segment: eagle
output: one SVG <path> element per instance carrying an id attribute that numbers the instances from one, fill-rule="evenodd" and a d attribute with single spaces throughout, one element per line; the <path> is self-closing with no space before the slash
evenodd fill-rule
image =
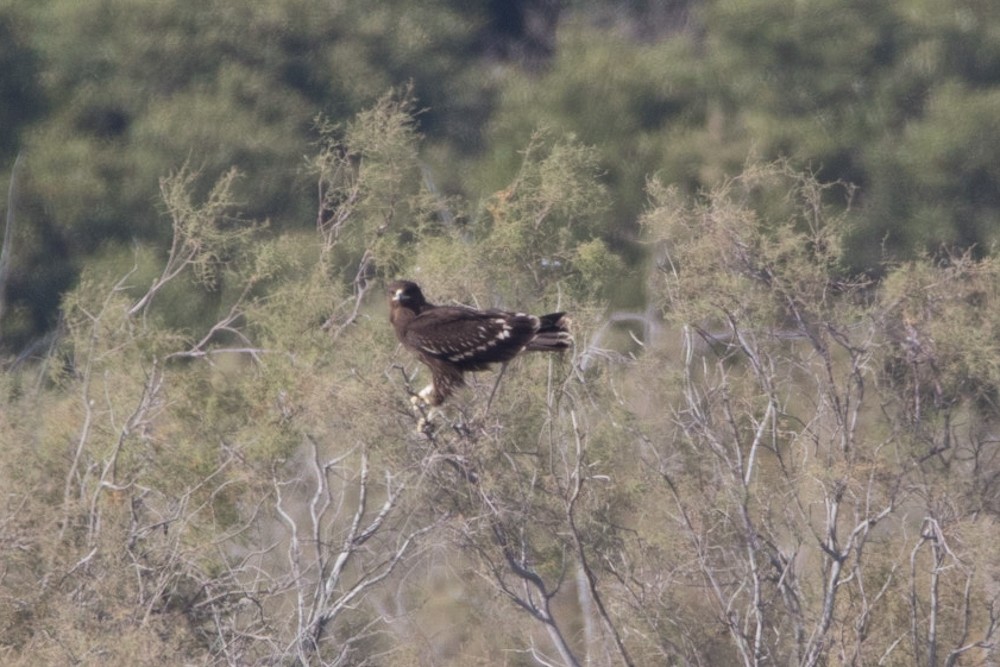
<path id="1" fill-rule="evenodd" d="M 398 280 L 389 284 L 390 319 L 399 341 L 430 369 L 433 381 L 413 398 L 414 404 L 421 401 L 433 409 L 441 404 L 458 388 L 464 385 L 464 372 L 485 370 L 495 363 L 506 363 L 524 351 L 559 351 L 572 346 L 569 320 L 563 312 L 537 316 L 494 309 L 484 310 L 458 305 L 435 305 L 428 302 L 417 284 L 407 280 Z"/>

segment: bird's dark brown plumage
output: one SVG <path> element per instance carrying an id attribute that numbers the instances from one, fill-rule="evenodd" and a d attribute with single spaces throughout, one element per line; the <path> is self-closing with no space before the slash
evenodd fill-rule
<path id="1" fill-rule="evenodd" d="M 395 281 L 388 286 L 390 302 L 390 320 L 401 343 L 431 369 L 433 383 L 420 392 L 421 398 L 432 406 L 440 405 L 454 390 L 464 384 L 464 372 L 484 370 L 491 364 L 507 362 L 523 351 L 558 351 L 569 347 L 573 343 L 565 313 L 555 313 L 539 316 L 496 310 L 480 310 L 463 306 L 441 306 L 428 303 L 418 285 L 410 281 Z"/>

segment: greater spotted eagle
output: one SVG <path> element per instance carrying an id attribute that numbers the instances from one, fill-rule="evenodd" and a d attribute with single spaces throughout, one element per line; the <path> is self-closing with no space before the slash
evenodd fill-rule
<path id="1" fill-rule="evenodd" d="M 523 351 L 560 351 L 572 345 L 568 318 L 561 312 L 539 316 L 493 309 L 481 310 L 465 306 L 445 306 L 428 303 L 417 283 L 400 279 L 387 286 L 390 303 L 390 320 L 401 343 L 418 357 L 431 371 L 433 382 L 419 392 L 419 399 L 433 408 L 442 404 L 455 390 L 464 385 L 464 372 L 486 370 L 490 364 L 508 362 Z"/>

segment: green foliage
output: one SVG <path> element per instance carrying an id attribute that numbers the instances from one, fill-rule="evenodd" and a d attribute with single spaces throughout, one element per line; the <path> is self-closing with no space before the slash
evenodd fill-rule
<path id="1" fill-rule="evenodd" d="M 260 7 L 231 2 L 81 3 L 55 0 L 39 4 L 14 3 L 0 15 L 0 29 L 15 34 L 0 56 L 10 72 L 1 151 L 26 148 L 16 248 L 8 291 L 7 344 L 20 350 L 53 325 L 59 294 L 69 288 L 84 264 L 137 238 L 165 243 L 170 234 L 153 210 L 158 177 L 186 161 L 209 174 L 235 167 L 246 177 L 237 196 L 247 217 L 269 220 L 273 234 L 307 229 L 314 217 L 315 171 L 298 163 L 311 144 L 381 97 L 385 89 L 410 87 L 409 104 L 420 111 L 412 129 L 429 138 L 414 176 L 428 183 L 425 201 L 408 212 L 423 222 L 478 217 L 456 205 L 455 194 L 470 195 L 480 211 L 497 204 L 492 195 L 515 181 L 523 161 L 520 152 L 539 126 L 591 145 L 606 191 L 605 207 L 586 224 L 631 271 L 611 289 L 616 304 L 639 307 L 644 299 L 638 268 L 644 261 L 637 222 L 645 205 L 644 183 L 650 174 L 690 195 L 737 175 L 748 158 L 787 159 L 827 180 L 858 186 L 856 223 L 844 242 L 849 269 L 879 277 L 891 263 L 956 245 L 988 255 L 995 239 L 997 187 L 989 138 L 995 131 L 999 17 L 987 3 L 968 2 L 954 8 L 917 0 L 878 3 L 825 1 L 799 6 L 771 0 L 658 3 L 578 2 L 556 11 L 551 3 L 524 1 L 476 6 L 445 0 L 415 5 L 399 0 L 380 3 L 285 0 Z M 41 274 L 31 269 L 50 256 L 60 258 Z"/>
<path id="2" fill-rule="evenodd" d="M 882 296 L 881 307 L 892 342 L 886 365 L 894 371 L 893 378 L 903 384 L 917 400 L 923 398 L 925 410 L 948 409 L 969 400 L 984 406 L 995 406 L 1000 393 L 1000 367 L 997 363 L 1000 339 L 1000 321 L 995 318 L 999 267 L 993 258 L 975 262 L 969 254 L 950 257 L 947 262 L 935 263 L 925 260 L 901 265 L 886 280 Z"/>
<path id="3" fill-rule="evenodd" d="M 323 236 L 321 260 L 331 275 L 358 281 L 366 277 L 371 267 L 382 277 L 396 275 L 405 257 L 405 243 L 413 236 L 419 196 L 419 170 L 416 147 L 419 138 L 414 123 L 414 102 L 409 90 L 397 95 L 391 93 L 382 97 L 373 108 L 358 115 L 357 119 L 343 128 L 322 119 L 317 123 L 320 137 L 318 154 L 308 164 L 309 171 L 316 177 L 320 201 L 320 209 L 317 224 Z"/>
<path id="4" fill-rule="evenodd" d="M 976 6 L 949 13 L 922 2 L 811 4 L 807 9 L 763 1 L 751 3 L 715 3 L 708 15 L 714 58 L 728 118 L 746 128 L 746 137 L 764 157 L 791 156 L 814 167 L 824 177 L 860 185 L 864 214 L 850 241 L 852 269 L 872 270 L 888 251 L 889 257 L 904 257 L 945 244 L 986 247 L 993 241 L 992 202 L 996 179 L 985 165 L 993 163 L 981 138 L 990 135 L 993 81 L 983 77 L 983 69 L 964 55 L 972 47 L 989 62 L 996 44 L 995 15 Z"/>
<path id="5" fill-rule="evenodd" d="M 881 285 L 845 280 L 841 239 L 851 218 L 828 205 L 828 188 L 781 165 L 754 166 L 693 202 L 653 186 L 656 205 L 643 221 L 659 252 L 650 292 L 660 297 L 665 317 L 684 331 L 680 377 L 661 377 L 654 367 L 639 371 L 636 396 L 671 395 L 672 418 L 659 425 L 664 441 L 656 464 L 685 542 L 661 540 L 662 548 L 673 557 L 675 582 L 701 576 L 715 601 L 695 600 L 679 632 L 666 631 L 664 641 L 679 655 L 708 655 L 696 625 L 700 610 L 721 619 L 736 612 L 740 623 L 729 624 L 734 655 L 765 654 L 778 661 L 823 662 L 829 649 L 814 640 L 844 617 L 865 616 L 862 629 L 841 644 L 850 660 L 868 661 L 898 651 L 899 660 L 932 660 L 950 650 L 952 657 L 968 653 L 959 615 L 996 604 L 993 593 L 962 598 L 993 558 L 959 567 L 975 548 L 959 556 L 940 545 L 959 538 L 972 518 L 995 501 L 998 488 L 982 476 L 994 474 L 997 459 L 988 435 L 997 410 L 993 357 L 999 335 L 990 315 L 996 281 L 994 262 L 959 254 L 942 263 L 924 260 L 894 268 Z M 945 596 L 933 590 L 944 581 L 925 577 L 947 562 L 958 568 Z M 912 646 L 890 650 L 898 627 L 909 622 L 912 628 Z M 719 572 L 741 571 L 737 589 L 721 583 Z M 726 550 L 736 541 L 746 545 L 746 558 Z M 968 456 L 978 462 L 959 471 L 954 465 Z M 765 640 L 756 629 L 774 629 L 775 641 Z M 922 535 L 904 547 L 913 529 Z M 878 539 L 868 536 L 878 526 Z"/>
<path id="6" fill-rule="evenodd" d="M 728 318 L 778 321 L 801 316 L 802 312 L 819 313 L 834 306 L 838 290 L 845 285 L 843 240 L 848 234 L 850 221 L 840 207 L 827 203 L 836 187 L 818 183 L 814 177 L 798 173 L 784 163 L 749 167 L 742 175 L 720 185 L 707 197 L 688 203 L 678 192 L 653 181 L 650 188 L 654 206 L 642 222 L 659 251 L 656 261 L 661 270 L 655 275 L 665 283 L 652 286 L 654 291 L 668 299 L 663 308 L 686 323 L 710 319 L 720 326 L 729 327 Z M 849 187 L 843 196 L 850 197 Z"/>
<path id="7" fill-rule="evenodd" d="M 366 3 L 329 4 L 310 0 L 289 0 L 257 7 L 223 0 L 207 3 L 184 1 L 127 3 L 111 0 L 87 4 L 57 0 L 2 11 L 0 26 L 23 26 L 15 40 L 4 40 L 5 84 L 17 87 L 4 96 L 0 159 L 21 142 L 27 154 L 19 191 L 19 228 L 8 293 L 20 337 L 4 337 L 18 349 L 48 328 L 60 293 L 68 289 L 84 262 L 102 254 L 107 245 L 144 241 L 167 243 L 171 234 L 154 210 L 157 178 L 185 162 L 208 174 L 236 168 L 248 178 L 238 196 L 246 217 L 269 220 L 274 231 L 308 228 L 314 218 L 314 191 L 299 163 L 316 137 L 312 120 L 321 112 L 339 123 L 377 100 L 388 87 L 412 82 L 422 103 L 433 108 L 421 122 L 436 137 L 470 136 L 490 91 L 469 84 L 478 31 L 485 21 L 481 11 L 443 2 L 412 7 L 408 2 L 383 3 L 376 12 Z M 39 257 L 61 257 L 58 267 L 37 275 Z M 43 116 L 42 99 L 52 102 Z"/>
<path id="8" fill-rule="evenodd" d="M 999 15 L 991 2 L 837 2 L 569 3 L 551 44 L 526 24 L 555 15 L 553 3 L 367 2 L 49 2 L 0 8 L 0 158 L 23 150 L 3 341 L 24 355 L 6 360 L 0 382 L 0 553 L 0 662 L 15 664 L 78 662 L 315 663 L 372 659 L 444 664 L 530 659 L 641 664 L 995 662 L 996 571 L 998 352 L 996 237 Z M 432 300 L 572 313 L 577 348 L 561 357 L 526 355 L 497 376 L 477 376 L 423 432 L 408 399 L 427 372 L 398 347 L 386 320 L 379 284 L 401 276 L 421 281 Z M 511 59 L 512 39 L 555 46 L 550 58 Z"/>
<path id="9" fill-rule="evenodd" d="M 516 148 L 538 127 L 559 128 L 596 147 L 596 156 L 614 196 L 609 198 L 607 214 L 601 221 L 605 234 L 626 239 L 644 203 L 641 189 L 648 173 L 659 172 L 672 182 L 698 186 L 700 165 L 691 160 L 696 145 L 707 138 L 699 132 L 707 116 L 703 64 L 695 55 L 696 46 L 688 35 L 679 35 L 674 39 L 644 45 L 611 32 L 596 30 L 582 21 L 568 25 L 561 31 L 558 53 L 549 70 L 538 79 L 519 76 L 514 72 L 505 78 L 497 110 L 488 128 L 489 142 L 497 148 L 482 161 L 480 178 L 487 188 L 496 188 L 520 167 Z"/>
<path id="10" fill-rule="evenodd" d="M 1000 90 L 972 90 L 960 85 L 940 86 L 928 99 L 926 116 L 907 130 L 898 149 L 902 181 L 915 192 L 912 198 L 912 222 L 906 233 L 915 236 L 914 246 L 932 246 L 935 242 L 963 248 L 977 247 L 976 251 L 980 256 L 990 252 L 998 222 L 997 208 L 1000 203 L 1000 173 L 997 166 L 999 158 L 990 139 L 1000 131 Z M 962 179 L 953 178 L 956 173 L 962 173 Z"/>
<path id="11" fill-rule="evenodd" d="M 510 185 L 489 198 L 485 204 L 486 219 L 482 220 L 483 230 L 477 235 L 482 242 L 481 264 L 488 267 L 518 267 L 513 276 L 508 269 L 491 277 L 506 292 L 516 294 L 537 293 L 572 269 L 576 243 L 593 239 L 600 231 L 598 220 L 606 201 L 605 189 L 597 183 L 598 167 L 593 150 L 573 140 L 565 141 L 547 139 L 535 134 L 525 151 L 521 168 Z"/>
<path id="12" fill-rule="evenodd" d="M 845 241 L 856 221 L 850 186 L 825 184 L 783 162 L 756 164 L 697 197 L 651 179 L 643 230 L 654 260 L 644 278 L 657 314 L 638 314 L 631 355 L 609 350 L 606 291 L 619 281 L 625 264 L 602 234 L 607 194 L 597 151 L 572 137 L 535 133 L 510 184 L 475 207 L 433 190 L 421 176 L 415 100 L 406 91 L 385 95 L 347 124 L 318 121 L 320 140 L 305 165 L 318 187 L 314 232 L 277 232 L 240 213 L 235 169 L 212 179 L 185 165 L 161 180 L 162 209 L 173 239 L 165 256 L 145 246 L 106 248 L 63 301 L 61 335 L 43 360 L 12 366 L 0 382 L 0 438 L 17 446 L 1 458 L 0 546 L 6 554 L 0 610 L 5 661 L 95 655 L 121 663 L 136 649 L 156 660 L 314 663 L 383 653 L 399 660 L 461 664 L 505 650 L 544 646 L 568 663 L 603 654 L 634 665 L 657 660 L 729 663 L 754 654 L 776 662 L 821 663 L 839 651 L 856 661 L 932 659 L 939 649 L 988 660 L 996 629 L 982 610 L 995 603 L 996 556 L 987 537 L 1000 500 L 992 423 L 997 411 L 997 263 L 968 254 L 898 265 L 879 285 L 850 278 Z M 421 431 L 409 398 L 423 369 L 395 343 L 376 284 L 400 274 L 421 279 L 432 298 L 571 311 L 577 346 L 562 357 L 524 355 L 497 377 L 477 376 Z M 461 613 L 467 626 L 439 646 L 416 645 L 406 638 Z M 911 627 L 912 642 L 899 642 L 899 627 Z"/>
<path id="13" fill-rule="evenodd" d="M 407 267 L 412 277 L 441 287 L 442 292 L 467 300 L 488 293 L 493 301 L 484 305 L 518 304 L 545 299 L 555 308 L 581 303 L 615 285 L 616 273 L 622 266 L 621 258 L 609 249 L 601 236 L 601 219 L 606 207 L 606 190 L 594 150 L 572 137 L 560 138 L 538 131 L 525 148 L 519 170 L 507 186 L 487 197 L 470 221 L 456 217 L 450 203 L 432 199 L 426 202 L 418 237 L 419 243 L 413 247 Z M 442 213 L 441 205 L 449 206 L 447 218 Z M 564 296 L 571 301 L 557 305 Z"/>
<path id="14" fill-rule="evenodd" d="M 20 142 L 19 133 L 22 127 L 39 117 L 45 110 L 44 94 L 39 83 L 40 64 L 38 54 L 31 46 L 28 37 L 31 33 L 29 20 L 12 6 L 0 7 L 0 70 L 5 73 L 0 82 L 0 169 L 2 174 L 12 162 Z"/>

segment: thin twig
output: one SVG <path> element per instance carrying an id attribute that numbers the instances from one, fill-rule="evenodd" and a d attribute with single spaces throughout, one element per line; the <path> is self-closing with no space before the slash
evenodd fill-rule
<path id="1" fill-rule="evenodd" d="M 16 196 L 16 178 L 22 155 L 19 152 L 12 167 L 8 192 L 6 220 L 2 246 L 0 250 L 0 324 L 2 324 L 6 301 L 6 284 L 10 262 L 10 248 L 15 224 Z M 2 327 L 0 327 L 0 342 L 2 342 Z"/>

